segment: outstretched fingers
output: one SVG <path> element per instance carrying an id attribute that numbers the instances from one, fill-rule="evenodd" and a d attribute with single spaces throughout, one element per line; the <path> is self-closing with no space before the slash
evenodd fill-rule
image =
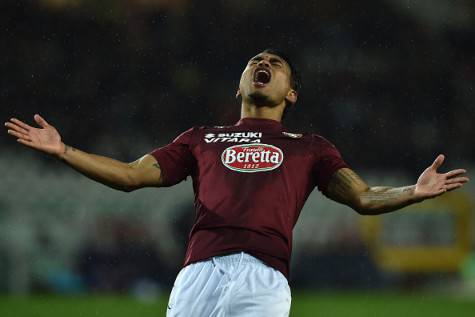
<path id="1" fill-rule="evenodd" d="M 32 127 L 25 123 L 15 118 L 12 118 L 9 120 L 18 126 L 26 130 L 27 131 L 28 131 L 33 128 Z"/>
<path id="2" fill-rule="evenodd" d="M 451 191 L 459 188 L 463 186 L 465 184 L 463 183 L 456 183 L 452 184 L 448 184 L 443 187 L 448 191 Z"/>
<path id="3" fill-rule="evenodd" d="M 469 178 L 467 177 L 453 177 L 455 178 L 447 179 L 445 183 L 448 184 L 461 183 L 463 184 L 469 181 Z"/>
<path id="4" fill-rule="evenodd" d="M 466 170 L 464 169 L 457 169 L 455 170 L 450 171 L 446 173 L 445 174 L 446 178 L 449 179 L 466 173 Z"/>
<path id="5" fill-rule="evenodd" d="M 30 140 L 23 139 L 19 138 L 18 140 L 17 138 L 17 142 L 18 142 L 26 146 L 30 147 L 34 149 L 40 150 L 36 144 Z"/>
<path id="6" fill-rule="evenodd" d="M 34 119 L 38 124 L 40 126 L 43 128 L 48 127 L 46 126 L 50 126 L 49 125 L 45 119 L 38 114 L 35 114 L 34 117 Z"/>
<path id="7" fill-rule="evenodd" d="M 8 130 L 7 133 L 19 139 L 30 141 L 31 141 L 30 135 L 22 133 L 15 130 Z"/>
<path id="8" fill-rule="evenodd" d="M 466 183 L 470 180 L 469 179 L 466 175 L 465 177 L 466 170 L 462 169 L 458 169 L 446 173 L 443 175 L 447 177 L 446 178 L 444 188 L 447 191 L 451 191 L 462 187 Z"/>
<path id="9" fill-rule="evenodd" d="M 437 170 L 443 163 L 445 159 L 445 156 L 443 154 L 439 154 L 431 166 L 432 169 Z"/>
<path id="10" fill-rule="evenodd" d="M 6 122 L 5 125 L 8 128 L 14 131 L 24 134 L 28 134 L 28 130 L 27 130 L 16 124 L 11 122 Z"/>

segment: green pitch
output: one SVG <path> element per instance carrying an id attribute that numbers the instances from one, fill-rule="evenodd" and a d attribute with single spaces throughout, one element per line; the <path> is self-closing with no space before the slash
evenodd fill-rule
<path id="1" fill-rule="evenodd" d="M 475 316 L 475 300 L 451 298 L 424 294 L 406 295 L 401 294 L 339 293 L 300 293 L 296 292 L 293 294 L 292 311 L 291 316 L 298 317 L 340 317 L 369 317 L 373 316 L 396 317 L 435 317 L 442 316 L 471 317 Z M 0 297 L 0 317 L 52 317 L 56 316 L 81 317 L 91 317 L 95 316 L 106 317 L 140 317 L 165 316 L 166 308 L 166 297 L 161 298 L 157 301 L 150 303 L 141 302 L 127 297 L 88 296 L 74 297 L 38 296 L 24 299 L 7 297 Z"/>

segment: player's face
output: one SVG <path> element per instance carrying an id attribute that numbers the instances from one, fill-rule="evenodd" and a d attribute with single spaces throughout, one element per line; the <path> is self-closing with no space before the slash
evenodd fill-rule
<path id="1" fill-rule="evenodd" d="M 260 53 L 249 61 L 242 74 L 239 87 L 239 92 L 243 99 L 247 99 L 251 102 L 259 106 L 275 106 L 281 104 L 284 100 L 289 98 L 290 94 L 294 92 L 291 87 L 291 70 L 288 64 L 279 56 L 267 53 Z M 290 102 L 296 102 L 292 100 Z"/>

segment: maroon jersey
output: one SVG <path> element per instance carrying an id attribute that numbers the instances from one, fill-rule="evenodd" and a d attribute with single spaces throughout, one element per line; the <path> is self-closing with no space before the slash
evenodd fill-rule
<path id="1" fill-rule="evenodd" d="M 190 232 L 184 265 L 215 256 L 244 251 L 254 256 L 288 276 L 292 244 L 292 231 L 301 210 L 308 196 L 316 186 L 323 192 L 326 188 L 330 178 L 336 170 L 347 166 L 334 146 L 322 137 L 312 134 L 290 134 L 280 122 L 267 119 L 243 118 L 235 126 L 215 127 L 195 127 L 184 132 L 171 143 L 152 152 L 161 167 L 164 187 L 174 185 L 191 176 L 195 195 L 196 220 Z"/>

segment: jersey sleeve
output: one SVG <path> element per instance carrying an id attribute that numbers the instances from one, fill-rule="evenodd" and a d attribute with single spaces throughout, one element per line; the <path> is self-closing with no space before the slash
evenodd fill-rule
<path id="1" fill-rule="evenodd" d="M 180 134 L 172 143 L 156 149 L 149 153 L 157 160 L 160 167 L 162 175 L 162 186 L 168 187 L 176 184 L 186 179 L 192 172 L 195 166 L 195 159 L 192 153 L 191 148 L 194 127 Z"/>
<path id="2" fill-rule="evenodd" d="M 312 145 L 312 147 L 315 153 L 315 161 L 313 170 L 313 174 L 319 191 L 324 192 L 326 190 L 331 178 L 336 171 L 340 169 L 349 167 L 343 159 L 339 151 L 332 143 L 325 139 L 319 136 L 315 136 Z"/>

